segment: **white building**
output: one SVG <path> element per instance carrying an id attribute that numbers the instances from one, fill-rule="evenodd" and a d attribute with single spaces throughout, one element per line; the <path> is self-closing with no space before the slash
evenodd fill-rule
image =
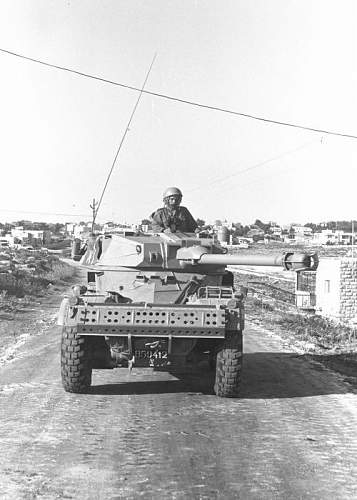
<path id="1" fill-rule="evenodd" d="M 91 231 L 91 223 L 85 223 L 83 224 L 76 224 L 73 229 L 73 234 L 74 238 L 81 238 L 79 239 L 85 238 L 88 236 Z"/>
<path id="2" fill-rule="evenodd" d="M 73 223 L 66 223 L 66 233 L 70 235 L 73 234 L 75 226 L 75 224 Z"/>
<path id="3" fill-rule="evenodd" d="M 11 238 L 14 240 L 18 240 L 22 242 L 27 242 L 35 240 L 42 244 L 50 241 L 51 235 L 50 231 L 42 230 L 26 230 L 21 226 L 17 226 L 11 229 Z"/>
<path id="4" fill-rule="evenodd" d="M 318 232 L 313 235 L 313 239 L 312 243 L 317 245 L 336 244 L 336 236 L 332 230 L 323 230 L 320 232 Z"/>
<path id="5" fill-rule="evenodd" d="M 291 226 L 296 236 L 312 237 L 313 232 L 311 227 L 304 226 L 298 225 L 295 225 Z"/>
<path id="6" fill-rule="evenodd" d="M 274 236 L 278 236 L 281 237 L 282 233 L 282 228 L 280 226 L 276 225 L 275 226 L 271 226 L 271 231 Z"/>
<path id="7" fill-rule="evenodd" d="M 357 293 L 357 259 L 353 258 L 345 258 L 339 259 L 321 259 L 316 274 L 316 313 L 334 320 L 351 325 L 357 325 L 357 303 L 356 299 Z"/>
<path id="8" fill-rule="evenodd" d="M 324 229 L 320 232 L 313 234 L 313 243 L 321 245 L 352 245 L 352 238 L 354 238 L 356 244 L 356 236 L 352 233 L 347 233 L 341 230 Z"/>

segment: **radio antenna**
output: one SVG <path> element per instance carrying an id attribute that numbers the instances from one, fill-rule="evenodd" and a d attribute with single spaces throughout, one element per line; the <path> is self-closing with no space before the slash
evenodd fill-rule
<path id="1" fill-rule="evenodd" d="M 98 203 L 93 211 L 93 218 L 92 227 L 94 227 L 95 222 L 100 206 L 111 176 L 118 157 L 121 149 L 125 140 L 127 134 L 130 128 L 130 126 L 140 101 L 152 68 L 157 55 L 157 53 L 155 53 L 152 61 L 142 86 L 138 97 L 128 122 L 124 133 L 122 137 L 114 158 L 103 189 Z"/>

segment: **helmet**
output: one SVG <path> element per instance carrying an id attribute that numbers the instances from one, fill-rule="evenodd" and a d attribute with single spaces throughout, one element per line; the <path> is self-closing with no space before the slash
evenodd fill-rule
<path id="1" fill-rule="evenodd" d="M 179 188 L 174 187 L 170 187 L 166 189 L 163 194 L 163 199 L 164 199 L 170 196 L 176 195 L 181 197 L 182 199 L 182 193 Z"/>

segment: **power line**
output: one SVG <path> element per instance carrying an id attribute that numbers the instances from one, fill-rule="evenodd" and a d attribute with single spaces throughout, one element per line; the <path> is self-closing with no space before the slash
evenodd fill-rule
<path id="1" fill-rule="evenodd" d="M 175 97 L 160 93 L 141 89 L 136 87 L 100 77 L 62 66 L 50 63 L 7 50 L 0 48 L 0 52 L 43 65 L 47 67 L 58 69 L 64 71 L 80 76 L 92 79 L 138 92 L 141 92 L 152 96 L 185 104 L 197 107 L 211 110 L 267 123 L 299 129 L 317 133 L 348 138 L 357 139 L 356 135 L 311 127 L 288 122 L 270 119 L 221 107 L 209 105 Z"/>
<path id="2" fill-rule="evenodd" d="M 0 213 L 16 214 L 33 215 L 56 216 L 61 216 L 83 218 L 83 219 L 88 221 L 91 219 L 91 215 L 89 212 L 81 214 L 69 213 L 65 213 L 49 212 L 22 210 L 18 210 L 4 209 L 0 208 Z M 107 217 L 102 216 L 102 218 L 109 220 L 111 219 L 111 215 L 107 214 Z"/>
<path id="3" fill-rule="evenodd" d="M 80 217 L 89 217 L 89 214 L 74 214 L 64 213 L 44 212 L 34 211 L 22 210 L 0 209 L 0 212 L 12 213 L 38 215 L 52 215 L 59 216 Z"/>
<path id="4" fill-rule="evenodd" d="M 270 179 L 279 175 L 283 175 L 289 171 L 295 169 L 297 165 L 290 165 L 276 172 L 270 173 L 259 178 L 246 183 L 237 185 L 232 183 L 226 186 L 220 187 L 220 196 L 224 196 L 224 193 L 228 192 L 232 190 L 239 190 L 243 189 L 248 186 L 258 184 L 265 181 L 268 177 Z M 314 143 L 316 144 L 318 142 L 315 140 L 301 145 L 294 150 L 288 151 L 274 158 L 271 158 L 260 163 L 261 165 L 271 162 L 275 161 L 278 159 L 287 155 L 305 148 Z M 260 166 L 260 164 L 257 164 L 245 170 L 249 170 L 258 166 Z M 212 185 L 207 187 L 216 187 L 213 182 Z M 225 178 L 221 180 L 227 180 Z"/>
<path id="5" fill-rule="evenodd" d="M 284 167 L 284 168 L 272 173 L 270 173 L 259 178 L 251 181 L 244 184 L 235 185 L 231 184 L 227 186 L 223 189 L 223 194 L 228 191 L 233 189 L 238 190 L 244 189 L 245 187 L 253 185 L 259 184 L 267 179 L 270 179 L 279 175 L 283 175 L 289 171 L 296 169 L 296 165 L 289 165 L 291 166 Z M 222 190 L 221 188 L 220 194 L 222 195 Z M 274 161 L 273 159 L 270 161 Z"/>
<path id="6" fill-rule="evenodd" d="M 303 149 L 316 142 L 316 140 L 306 142 L 295 148 L 291 150 L 286 151 L 276 156 L 257 163 L 237 172 L 228 175 L 223 177 L 217 178 L 209 183 L 203 184 L 198 187 L 187 190 L 187 192 L 192 192 L 202 188 L 203 187 L 208 187 L 212 185 L 216 185 L 218 183 L 226 181 L 226 180 L 248 172 L 270 163 L 274 162 L 286 156 L 294 153 Z"/>

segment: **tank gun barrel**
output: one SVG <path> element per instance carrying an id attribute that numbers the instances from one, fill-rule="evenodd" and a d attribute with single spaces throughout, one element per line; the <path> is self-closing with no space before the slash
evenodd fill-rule
<path id="1" fill-rule="evenodd" d="M 233 265 L 252 266 L 265 266 L 282 267 L 287 270 L 313 270 L 317 268 L 318 262 L 317 254 L 311 254 L 288 252 L 280 254 L 266 255 L 242 255 L 212 254 L 202 247 L 190 247 L 179 251 L 177 257 L 183 264 L 189 260 L 191 264 L 221 266 Z"/>

